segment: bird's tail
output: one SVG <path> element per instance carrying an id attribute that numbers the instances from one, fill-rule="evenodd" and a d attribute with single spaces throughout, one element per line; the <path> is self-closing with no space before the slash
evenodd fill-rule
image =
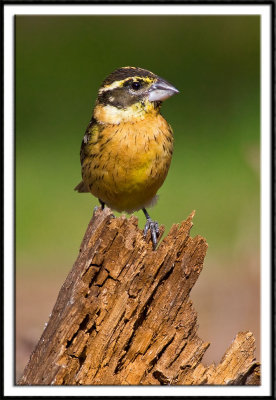
<path id="1" fill-rule="evenodd" d="M 89 192 L 88 188 L 87 187 L 83 181 L 82 181 L 73 189 L 79 192 L 80 193 L 84 193 Z"/>

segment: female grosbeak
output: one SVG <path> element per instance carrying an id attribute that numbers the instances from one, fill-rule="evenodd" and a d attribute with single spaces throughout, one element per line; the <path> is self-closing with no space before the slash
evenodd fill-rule
<path id="1" fill-rule="evenodd" d="M 89 192 L 98 198 L 103 208 L 105 204 L 112 209 L 129 213 L 142 209 L 146 217 L 144 236 L 150 228 L 154 249 L 156 248 L 159 231 L 157 222 L 152 221 L 146 210 L 148 206 L 155 204 L 157 198 L 156 193 L 163 183 L 168 172 L 173 151 L 173 136 L 171 127 L 160 114 L 161 102 L 179 91 L 173 86 L 148 70 L 134 67 L 124 67 L 116 70 L 105 79 L 99 90 L 97 99 L 92 118 L 87 128 L 82 142 L 80 154 L 82 169 L 82 181 L 74 188 L 79 192 Z"/>

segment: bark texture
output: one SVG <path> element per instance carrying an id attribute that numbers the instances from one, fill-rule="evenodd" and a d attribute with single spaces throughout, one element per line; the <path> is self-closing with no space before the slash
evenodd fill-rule
<path id="1" fill-rule="evenodd" d="M 79 255 L 60 291 L 49 321 L 18 384 L 24 385 L 169 385 L 225 384 L 229 385 L 260 384 L 260 366 L 254 359 L 255 343 L 252 333 L 248 332 L 238 333 L 234 341 L 226 352 L 219 365 L 204 366 L 200 361 L 209 345 L 197 336 L 197 316 L 189 298 L 189 294 L 202 269 L 207 247 L 206 240 L 202 236 L 190 237 L 189 233 L 192 226 L 193 213 L 180 225 L 173 225 L 169 233 L 159 246 L 157 251 L 153 251 L 149 235 L 145 241 L 142 232 L 138 227 L 137 218 L 133 216 L 128 219 L 124 216 L 115 219 L 108 208 L 103 211 L 97 210 L 89 224 L 80 249 Z M 165 230 L 161 226 L 161 234 Z"/>

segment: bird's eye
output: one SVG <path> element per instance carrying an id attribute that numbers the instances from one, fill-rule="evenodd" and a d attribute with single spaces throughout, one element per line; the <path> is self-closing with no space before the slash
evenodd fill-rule
<path id="1" fill-rule="evenodd" d="M 137 90 L 139 90 L 141 86 L 141 83 L 139 82 L 133 82 L 131 85 L 132 89 Z"/>

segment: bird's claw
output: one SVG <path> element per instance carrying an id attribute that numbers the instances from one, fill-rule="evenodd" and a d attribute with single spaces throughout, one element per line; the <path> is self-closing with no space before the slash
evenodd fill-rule
<path id="1" fill-rule="evenodd" d="M 145 238 L 149 229 L 150 231 L 153 244 L 153 249 L 155 250 L 157 246 L 157 239 L 159 235 L 159 227 L 157 222 L 150 219 L 147 219 L 144 230 L 144 236 Z"/>
<path id="2" fill-rule="evenodd" d="M 97 211 L 100 207 L 101 206 L 95 206 L 93 210 L 93 217 Z"/>
<path id="3" fill-rule="evenodd" d="M 102 213 L 103 209 L 102 206 L 95 206 L 93 210 L 93 217 L 97 211 L 100 210 Z M 112 212 L 112 214 L 110 214 L 110 218 L 115 218 L 115 216 Z"/>

